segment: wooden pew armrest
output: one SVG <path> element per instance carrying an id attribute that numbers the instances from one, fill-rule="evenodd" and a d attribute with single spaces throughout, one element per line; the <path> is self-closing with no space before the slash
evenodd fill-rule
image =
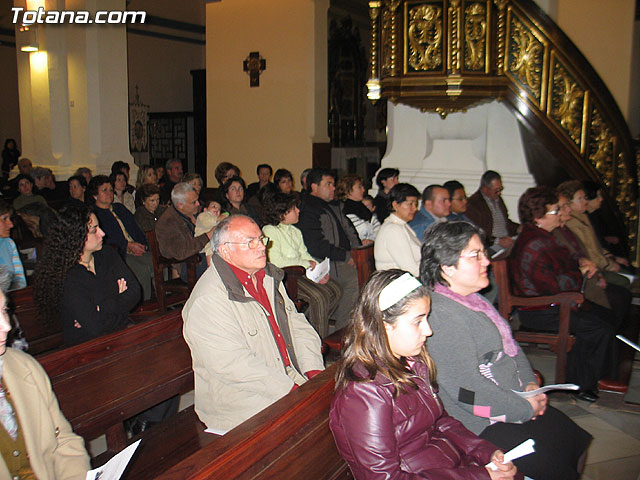
<path id="1" fill-rule="evenodd" d="M 581 293 L 575 292 L 562 292 L 552 296 L 528 297 L 511 296 L 510 302 L 512 306 L 519 306 L 523 307 L 532 306 L 542 306 L 555 304 L 558 305 L 567 305 L 571 307 L 576 304 L 580 304 L 584 302 L 584 297 Z"/>

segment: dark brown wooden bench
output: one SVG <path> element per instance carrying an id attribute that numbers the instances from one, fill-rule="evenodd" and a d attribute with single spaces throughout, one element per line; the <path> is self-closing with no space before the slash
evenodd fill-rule
<path id="1" fill-rule="evenodd" d="M 170 398 L 193 390 L 193 375 L 190 351 L 182 336 L 182 320 L 180 311 L 171 311 L 166 315 L 84 343 L 42 356 L 37 357 L 50 378 L 62 411 L 77 433 L 88 441 L 105 434 L 107 441 L 107 456 L 117 453 L 129 443 L 122 422 Z M 191 409 L 191 423 L 201 425 Z"/>
<path id="2" fill-rule="evenodd" d="M 364 285 L 375 270 L 374 249 L 373 243 L 368 245 L 359 247 L 351 250 L 351 257 L 355 262 L 358 274 L 358 278 L 360 289 L 362 289 Z"/>
<path id="3" fill-rule="evenodd" d="M 43 319 L 38 314 L 34 299 L 34 292 L 33 287 L 28 286 L 23 289 L 12 291 L 8 295 L 13 312 L 16 316 L 19 322 L 29 346 L 28 353 L 35 355 L 61 347 L 63 344 L 62 327 L 59 321 Z"/>
<path id="4" fill-rule="evenodd" d="M 304 313 L 308 307 L 308 303 L 298 297 L 298 282 L 300 278 L 306 275 L 306 271 L 304 267 L 300 266 L 289 266 L 283 268 L 284 274 L 284 282 L 287 293 L 299 312 Z"/>
<path id="5" fill-rule="evenodd" d="M 168 306 L 184 303 L 188 298 L 197 280 L 196 275 L 196 266 L 202 261 L 201 257 L 197 254 L 182 260 L 170 259 L 165 257 L 160 254 L 159 248 L 156 236 L 154 231 L 147 231 L 146 235 L 152 257 L 154 273 L 154 283 L 158 307 L 159 312 L 164 313 Z M 187 281 L 186 283 L 180 279 L 172 279 L 170 273 L 172 265 L 185 263 L 187 270 Z M 167 276 L 168 280 L 165 280 L 165 271 L 168 272 Z"/>
<path id="6" fill-rule="evenodd" d="M 124 477 L 128 479 L 156 478 L 164 480 L 203 479 L 262 479 L 266 478 L 318 480 L 323 479 L 348 479 L 353 478 L 348 467 L 337 451 L 328 424 L 328 415 L 334 387 L 335 364 L 325 371 L 223 436 L 216 438 L 209 444 L 175 465 L 163 474 L 156 477 L 156 472 L 147 472 L 140 468 L 144 458 L 134 458 Z"/>
<path id="7" fill-rule="evenodd" d="M 502 317 L 509 321 L 514 307 L 523 307 L 548 306 L 552 304 L 560 305 L 559 316 L 559 327 L 557 333 L 534 332 L 518 330 L 513 331 L 514 337 L 519 343 L 538 344 L 547 344 L 557 357 L 555 376 L 555 383 L 564 383 L 566 379 L 568 354 L 575 342 L 575 337 L 569 333 L 570 310 L 573 305 L 582 303 L 584 299 L 582 294 L 575 292 L 564 292 L 551 296 L 529 297 L 520 297 L 512 294 L 508 268 L 508 259 L 492 260 L 492 266 L 498 288 L 499 311 Z"/>
<path id="8" fill-rule="evenodd" d="M 351 256 L 354 260 L 357 269 L 358 275 L 359 286 L 361 290 L 375 271 L 374 250 L 373 251 L 374 244 L 356 248 L 351 251 Z M 334 332 L 323 339 L 323 350 L 325 354 L 331 351 L 335 351 L 339 352 L 342 348 L 343 342 L 343 338 L 348 327 L 344 327 Z"/>

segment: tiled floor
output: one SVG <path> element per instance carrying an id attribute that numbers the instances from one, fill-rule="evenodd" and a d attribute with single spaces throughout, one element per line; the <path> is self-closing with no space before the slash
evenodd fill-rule
<path id="1" fill-rule="evenodd" d="M 576 400 L 564 393 L 554 393 L 550 395 L 550 403 L 564 412 L 583 428 L 592 434 L 594 439 L 589 448 L 586 468 L 581 480 L 640 480 L 640 405 L 626 405 L 621 394 L 601 392 L 598 402 L 591 404 Z M 551 383 L 554 376 L 555 363 L 553 354 L 542 350 L 529 350 L 525 348 L 526 353 L 534 367 L 542 372 L 548 383 Z M 640 361 L 636 360 L 628 393 L 624 398 L 640 402 Z"/>

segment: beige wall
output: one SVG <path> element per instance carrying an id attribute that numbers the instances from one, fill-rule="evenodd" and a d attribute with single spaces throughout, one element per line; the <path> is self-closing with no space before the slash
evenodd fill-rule
<path id="1" fill-rule="evenodd" d="M 557 0 L 557 23 L 587 58 L 609 88 L 625 118 L 629 121 L 631 114 L 637 112 L 638 104 L 631 104 L 631 89 L 638 87 L 631 84 L 634 29 L 635 0 Z"/>
<path id="2" fill-rule="evenodd" d="M 0 90 L 2 93 L 2 112 L 0 115 L 0 151 L 4 146 L 5 138 L 13 138 L 17 140 L 18 146 L 21 150 L 19 106 L 16 51 L 15 47 L 0 46 L 0 70 L 2 73 L 0 76 Z"/>
<path id="3" fill-rule="evenodd" d="M 207 122 L 208 182 L 217 186 L 213 173 L 217 164 L 223 161 L 229 161 L 239 166 L 247 183 L 256 181 L 255 166 L 260 163 L 270 163 L 274 169 L 289 168 L 296 180 L 302 170 L 312 165 L 312 142 L 326 142 L 326 102 L 326 16 L 329 0 L 234 0 L 206 4 Z M 250 88 L 248 75 L 243 71 L 243 61 L 251 51 L 258 51 L 266 60 L 266 70 L 261 74 L 259 87 Z"/>
<path id="4" fill-rule="evenodd" d="M 136 89 L 137 85 L 141 103 L 149 105 L 149 112 L 168 112 L 193 111 L 193 99 L 191 70 L 204 68 L 205 62 L 205 46 L 133 34 L 129 33 L 127 37 L 129 96 L 130 101 L 135 101 Z"/>
<path id="5" fill-rule="evenodd" d="M 189 71 L 205 68 L 205 46 L 197 44 L 128 33 L 127 38 L 129 89 L 129 99 L 134 102 L 137 84 L 141 102 L 148 105 L 150 112 L 193 111 L 192 78 Z M 204 1 L 180 1 L 180 7 L 176 8 L 176 0 L 130 0 L 127 10 L 144 10 L 150 15 L 198 25 L 204 25 Z M 202 38 L 201 36 L 188 32 L 156 26 L 145 26 L 140 29 L 177 36 L 192 38 Z"/>

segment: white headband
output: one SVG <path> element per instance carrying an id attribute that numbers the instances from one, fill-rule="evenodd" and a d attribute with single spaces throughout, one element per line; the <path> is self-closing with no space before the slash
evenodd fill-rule
<path id="1" fill-rule="evenodd" d="M 394 305 L 409 294 L 422 285 L 418 280 L 409 273 L 406 273 L 401 276 L 390 283 L 382 290 L 378 298 L 378 302 L 380 310 L 383 311 Z"/>

